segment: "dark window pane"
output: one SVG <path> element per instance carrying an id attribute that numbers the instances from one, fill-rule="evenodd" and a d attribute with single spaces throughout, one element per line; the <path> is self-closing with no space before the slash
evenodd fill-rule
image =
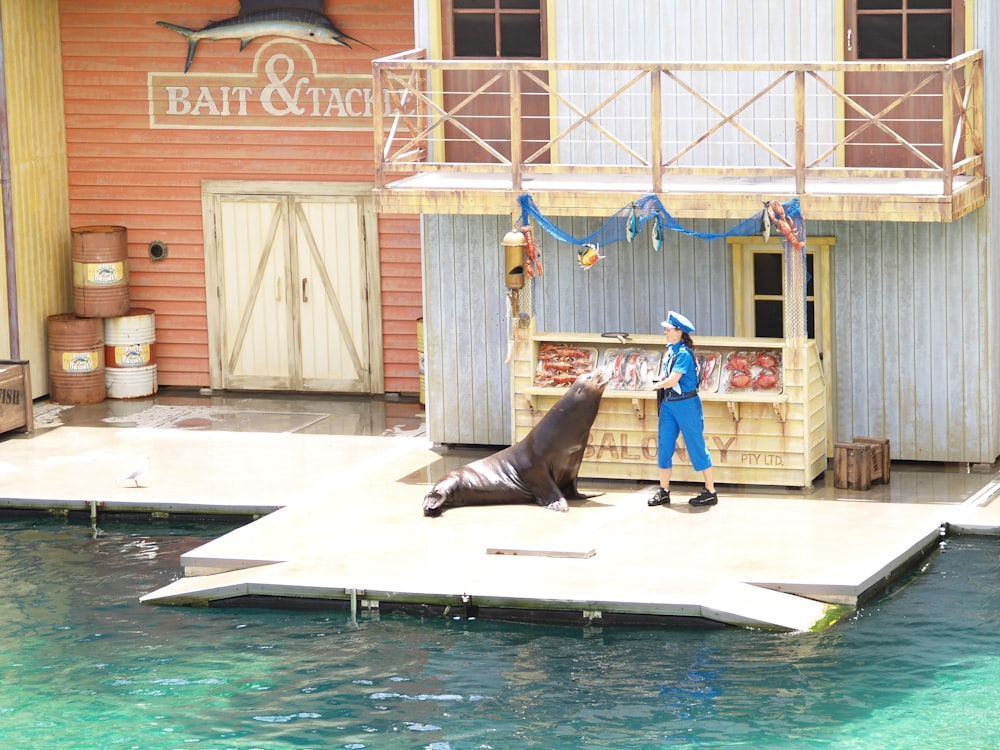
<path id="1" fill-rule="evenodd" d="M 902 16 L 872 15 L 858 16 L 858 59 L 902 59 L 903 50 L 902 45 Z"/>
<path id="2" fill-rule="evenodd" d="M 782 295 L 782 256 L 778 253 L 755 253 L 753 259 L 753 283 L 754 295 Z"/>
<path id="3" fill-rule="evenodd" d="M 496 57 L 496 47 L 494 18 L 493 14 L 460 14 L 454 16 L 454 33 L 455 57 L 483 57 L 492 58 Z"/>
<path id="4" fill-rule="evenodd" d="M 815 295 L 814 286 L 814 261 L 815 255 L 807 253 L 806 258 L 806 296 L 811 297 Z"/>
<path id="5" fill-rule="evenodd" d="M 535 14 L 501 14 L 500 20 L 501 36 L 501 45 L 500 56 L 506 58 L 530 58 L 537 59 L 541 57 L 541 39 L 540 16 Z"/>
<path id="6" fill-rule="evenodd" d="M 540 0 L 500 0 L 500 8 L 503 10 L 533 10 L 538 11 L 540 8 Z"/>
<path id="7" fill-rule="evenodd" d="M 858 10 L 875 10 L 898 9 L 902 9 L 902 0 L 858 0 L 857 6 Z"/>
<path id="8" fill-rule="evenodd" d="M 755 305 L 755 322 L 754 337 L 784 338 L 783 323 L 783 302 L 775 300 L 756 300 Z"/>
<path id="9" fill-rule="evenodd" d="M 812 339 L 816 339 L 815 326 L 815 314 L 814 316 L 815 306 L 813 302 L 807 302 L 806 307 L 806 337 Z"/>
<path id="10" fill-rule="evenodd" d="M 453 0 L 453 9 L 494 9 L 494 0 Z"/>
<path id="11" fill-rule="evenodd" d="M 909 0 L 908 7 L 911 10 L 940 9 L 944 9 L 951 10 L 952 6 L 952 0 Z"/>
<path id="12" fill-rule="evenodd" d="M 907 43 L 907 59 L 947 59 L 952 57 L 951 36 L 951 14 L 912 14 L 908 16 Z"/>

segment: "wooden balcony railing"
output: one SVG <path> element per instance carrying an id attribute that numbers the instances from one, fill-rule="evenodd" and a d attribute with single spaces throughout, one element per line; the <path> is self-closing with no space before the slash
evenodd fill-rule
<path id="1" fill-rule="evenodd" d="M 943 61 L 709 63 L 681 62 L 579 62 L 500 60 L 427 60 L 424 50 L 413 50 L 373 61 L 376 190 L 388 207 L 452 210 L 483 210 L 487 194 L 533 193 L 560 193 L 549 202 L 564 213 L 574 210 L 567 201 L 602 206 L 599 194 L 640 191 L 669 194 L 682 204 L 678 215 L 708 215 L 719 192 L 736 196 L 732 215 L 743 215 L 741 200 L 756 202 L 762 192 L 771 197 L 796 196 L 825 215 L 869 205 L 885 217 L 884 200 L 927 202 L 909 218 L 950 221 L 982 204 L 987 194 L 984 130 L 983 52 L 978 50 Z M 412 201 L 390 198 L 395 192 L 409 195 Z M 467 195 L 482 194 L 473 207 Z M 907 218 L 905 211 L 888 218 Z"/>

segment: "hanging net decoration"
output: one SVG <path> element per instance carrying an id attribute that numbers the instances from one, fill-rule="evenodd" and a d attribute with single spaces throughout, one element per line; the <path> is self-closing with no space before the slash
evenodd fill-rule
<path id="1" fill-rule="evenodd" d="M 660 200 L 654 194 L 647 194 L 622 207 L 595 232 L 578 238 L 561 229 L 541 212 L 528 193 L 518 197 L 522 212 L 521 231 L 527 230 L 530 248 L 525 270 L 529 279 L 519 312 L 523 316 L 532 314 L 534 277 L 541 276 L 542 270 L 537 242 L 531 233 L 531 220 L 559 241 L 578 246 L 578 266 L 588 271 L 603 257 L 598 250 L 619 242 L 632 243 L 647 223 L 651 223 L 652 244 L 655 251 L 661 251 L 665 231 L 672 231 L 707 241 L 726 237 L 760 235 L 766 243 L 772 233 L 781 238 L 784 252 L 784 327 L 786 339 L 803 338 L 807 335 L 806 287 L 808 282 L 805 251 L 806 239 L 805 227 L 798 200 L 792 199 L 783 203 L 776 200 L 764 201 L 762 209 L 725 232 L 713 233 L 695 231 L 684 226 L 667 212 Z"/>
<path id="2" fill-rule="evenodd" d="M 531 218 L 550 235 L 563 242 L 581 247 L 590 245 L 602 248 L 620 242 L 631 243 L 639 232 L 651 221 L 654 249 L 659 250 L 662 245 L 664 232 L 669 230 L 700 239 L 711 240 L 734 236 L 760 235 L 765 227 L 769 232 L 772 225 L 783 234 L 783 241 L 804 245 L 804 233 L 798 199 L 792 199 L 786 202 L 766 201 L 763 209 L 725 232 L 719 233 L 700 232 L 683 226 L 676 218 L 669 214 L 657 196 L 649 193 L 621 208 L 596 231 L 580 239 L 564 231 L 543 215 L 528 193 L 518 198 L 522 211 L 522 224 L 527 225 Z"/>

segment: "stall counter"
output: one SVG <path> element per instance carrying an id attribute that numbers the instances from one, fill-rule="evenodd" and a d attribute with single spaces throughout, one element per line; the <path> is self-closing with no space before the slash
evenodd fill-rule
<path id="1" fill-rule="evenodd" d="M 814 340 L 694 336 L 700 374 L 699 394 L 704 406 L 706 439 L 715 467 L 715 480 L 720 483 L 809 487 L 828 465 L 825 380 Z M 562 333 L 538 333 L 526 328 L 516 335 L 512 355 L 513 433 L 515 441 L 521 440 L 556 402 L 580 373 L 601 367 L 612 377 L 592 429 L 579 477 L 657 481 L 657 399 L 651 383 L 657 378 L 665 347 L 663 336 Z M 681 440 L 674 458 L 673 478 L 680 482 L 701 482 L 701 474 L 691 469 Z"/>

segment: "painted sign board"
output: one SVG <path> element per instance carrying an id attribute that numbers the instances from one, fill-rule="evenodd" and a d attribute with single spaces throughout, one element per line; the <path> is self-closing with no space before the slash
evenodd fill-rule
<path id="1" fill-rule="evenodd" d="M 271 130 L 278 129 L 372 131 L 373 81 L 371 74 L 337 73 L 322 73 L 314 56 L 305 44 L 278 38 L 262 45 L 254 57 L 249 71 L 245 73 L 219 72 L 201 73 L 149 72 L 148 81 L 150 127 L 164 129 L 210 129 Z M 396 113 L 387 100 L 386 110 L 390 115 Z"/>

